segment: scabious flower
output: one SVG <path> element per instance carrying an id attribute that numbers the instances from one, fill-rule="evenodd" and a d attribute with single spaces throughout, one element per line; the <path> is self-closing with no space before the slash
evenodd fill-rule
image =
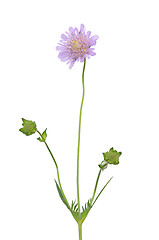
<path id="1" fill-rule="evenodd" d="M 90 58 L 90 56 L 93 56 L 97 54 L 93 51 L 95 49 L 91 47 L 94 46 L 98 37 L 97 35 L 91 37 L 91 33 L 89 30 L 86 34 L 85 32 L 85 28 L 83 24 L 80 25 L 80 30 L 79 30 L 76 28 L 73 29 L 72 27 L 69 28 L 69 32 L 66 32 L 66 34 L 62 34 L 61 37 L 60 43 L 59 44 L 56 48 L 59 52 L 58 58 L 59 57 L 61 61 L 66 61 L 68 65 L 69 64 L 70 64 L 69 67 L 71 69 L 76 61 L 78 61 L 83 62 L 85 58 Z"/>

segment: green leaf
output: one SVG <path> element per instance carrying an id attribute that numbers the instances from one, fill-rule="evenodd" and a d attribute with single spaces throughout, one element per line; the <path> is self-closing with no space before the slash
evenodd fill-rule
<path id="1" fill-rule="evenodd" d="M 87 201 L 83 207 L 82 205 L 82 210 L 83 210 L 79 216 L 78 207 L 78 203 L 75 202 L 77 201 L 72 201 L 71 207 L 70 210 L 74 218 L 77 222 L 78 223 L 83 223 L 87 216 L 92 206 L 91 203 L 91 199 Z"/>
<path id="2" fill-rule="evenodd" d="M 74 212 L 78 212 L 78 204 L 75 199 L 75 201 L 72 200 L 71 206 L 70 210 Z"/>
<path id="3" fill-rule="evenodd" d="M 65 198 L 61 190 L 61 189 L 58 184 L 56 180 L 55 179 L 56 186 L 60 197 L 62 201 L 66 206 L 69 210 L 69 207 Z"/>
<path id="4" fill-rule="evenodd" d="M 46 131 L 47 129 L 46 127 L 45 131 L 40 135 L 42 136 L 36 139 L 39 140 L 41 142 L 45 142 L 47 135 Z"/>
<path id="5" fill-rule="evenodd" d="M 47 132 L 46 134 L 47 127 L 44 132 L 42 134 L 42 138 L 45 142 L 45 140 L 47 136 Z"/>
<path id="6" fill-rule="evenodd" d="M 36 125 L 36 123 L 32 121 L 24 119 L 25 118 L 22 118 L 23 124 L 22 122 L 23 127 L 18 130 L 20 131 L 27 136 L 34 134 L 37 130 Z"/>
<path id="7" fill-rule="evenodd" d="M 72 215 L 78 224 L 81 220 L 81 219 L 78 212 L 76 211 L 70 210 L 72 214 Z"/>
<path id="8" fill-rule="evenodd" d="M 118 151 L 114 150 L 113 146 L 109 151 L 110 152 L 103 153 L 104 159 L 104 160 L 110 164 L 114 164 L 115 165 L 119 164 L 119 157 L 120 157 L 122 153 L 120 152 L 116 152 Z"/>
<path id="9" fill-rule="evenodd" d="M 93 206 L 103 191 L 106 187 L 113 177 L 112 176 L 109 180 L 104 186 L 94 201 L 92 205 Z"/>
<path id="10" fill-rule="evenodd" d="M 40 142 L 44 142 L 44 140 L 43 139 L 39 137 L 39 138 L 36 139 L 40 141 Z"/>

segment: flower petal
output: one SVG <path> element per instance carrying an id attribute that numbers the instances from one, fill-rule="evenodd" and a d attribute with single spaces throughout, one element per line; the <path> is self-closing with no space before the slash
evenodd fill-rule
<path id="1" fill-rule="evenodd" d="M 82 23 L 80 26 L 80 33 L 84 33 L 85 32 L 84 29 L 84 25 Z"/>
<path id="2" fill-rule="evenodd" d="M 93 35 L 90 39 L 91 46 L 94 46 L 96 44 L 96 40 L 99 38 L 96 34 L 94 37 Z"/>
<path id="3" fill-rule="evenodd" d="M 89 31 L 86 33 L 86 37 L 89 38 L 91 34 L 91 31 Z"/>
<path id="4" fill-rule="evenodd" d="M 70 70 L 73 66 L 75 62 L 75 60 L 73 61 L 71 61 L 69 67 Z"/>
<path id="5" fill-rule="evenodd" d="M 63 40 L 67 40 L 69 38 L 64 34 L 62 34 L 61 37 Z"/>

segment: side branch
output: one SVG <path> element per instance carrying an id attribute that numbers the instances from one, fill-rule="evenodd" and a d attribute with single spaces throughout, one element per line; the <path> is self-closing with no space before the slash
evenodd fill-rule
<path id="1" fill-rule="evenodd" d="M 44 141 L 45 145 L 47 148 L 55 164 L 57 172 L 58 182 L 62 193 L 64 197 L 68 207 L 70 208 L 69 204 L 65 195 L 63 191 L 60 179 L 58 166 L 56 161 L 47 143 L 45 142 L 47 141 Z M 39 134 L 42 139 L 42 134 L 37 130 L 37 131 Z"/>

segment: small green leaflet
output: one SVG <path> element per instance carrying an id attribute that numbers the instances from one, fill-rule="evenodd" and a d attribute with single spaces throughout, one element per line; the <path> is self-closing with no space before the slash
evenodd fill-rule
<path id="1" fill-rule="evenodd" d="M 43 136 L 38 138 L 36 139 L 39 140 L 41 142 L 45 142 L 47 136 L 46 129 L 47 131 L 47 127 L 44 132 L 43 132 L 41 136 Z"/>

